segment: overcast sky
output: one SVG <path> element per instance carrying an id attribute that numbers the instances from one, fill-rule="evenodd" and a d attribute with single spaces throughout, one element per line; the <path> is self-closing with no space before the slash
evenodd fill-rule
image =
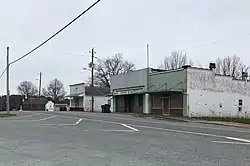
<path id="1" fill-rule="evenodd" d="M 65 31 L 34 53 L 17 63 L 12 65 L 10 69 L 10 89 L 11 93 L 17 93 L 16 88 L 21 81 L 26 80 L 31 81 L 38 86 L 38 77 L 39 71 L 43 73 L 43 86 L 46 86 L 54 77 L 62 80 L 68 92 L 68 85 L 88 80 L 90 73 L 81 69 L 86 66 L 90 60 L 89 50 L 94 46 L 97 52 L 96 56 L 100 58 L 113 55 L 118 52 L 123 53 L 125 59 L 133 61 L 138 69 L 146 66 L 146 43 L 150 44 L 150 65 L 157 68 L 161 61 L 175 49 L 186 51 L 189 57 L 197 64 L 197 61 L 206 68 L 209 62 L 213 61 L 219 56 L 224 56 L 237 54 L 246 64 L 250 65 L 250 12 L 249 8 L 250 4 L 250 0 L 131 0 L 102 0 L 99 4 Z M 76 0 L 72 1 L 66 0 L 0 0 L 0 19 L 1 23 L 0 32 L 0 48 L 1 52 L 0 61 L 0 73 L 6 66 L 6 47 L 10 46 L 10 61 L 14 60 L 26 53 L 51 35 L 88 7 L 95 0 Z M 6 81 L 5 76 L 0 81 L 0 94 L 6 93 L 5 83 Z M 209 44 L 222 39 L 224 41 L 216 44 Z M 205 47 L 198 47 L 205 44 Z"/>

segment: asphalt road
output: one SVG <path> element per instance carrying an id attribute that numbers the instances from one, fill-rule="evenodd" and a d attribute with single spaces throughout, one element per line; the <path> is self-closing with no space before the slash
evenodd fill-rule
<path id="1" fill-rule="evenodd" d="M 250 130 L 244 129 L 226 127 L 193 123 L 187 123 L 171 121 L 162 121 L 144 117 L 143 118 L 130 116 L 131 115 L 72 112 L 20 112 L 19 116 L 6 119 L 0 119 L 0 166 L 62 166 L 147 166 L 192 166 L 196 165 L 209 166 L 246 166 L 250 165 Z"/>

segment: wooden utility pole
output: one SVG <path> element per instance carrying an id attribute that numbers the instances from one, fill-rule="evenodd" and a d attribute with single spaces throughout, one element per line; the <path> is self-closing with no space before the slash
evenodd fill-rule
<path id="1" fill-rule="evenodd" d="M 9 88 L 9 47 L 7 47 L 7 61 L 6 76 L 7 74 L 6 83 L 6 88 L 7 92 L 6 101 L 6 109 L 8 115 L 10 112 L 10 106 L 9 97 L 10 93 Z"/>
<path id="2" fill-rule="evenodd" d="M 92 48 L 91 53 L 91 87 L 92 91 L 91 98 L 91 111 L 94 112 L 94 98 L 93 94 L 94 82 L 94 55 L 95 53 L 94 48 Z"/>
<path id="3" fill-rule="evenodd" d="M 39 76 L 39 98 L 41 95 L 41 83 L 42 77 L 42 73 L 40 71 Z"/>

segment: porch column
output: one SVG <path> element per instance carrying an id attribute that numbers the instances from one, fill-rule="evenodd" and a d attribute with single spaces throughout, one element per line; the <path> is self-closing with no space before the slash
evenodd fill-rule
<path id="1" fill-rule="evenodd" d="M 150 114 L 151 112 L 151 95 L 147 93 L 146 93 L 143 98 L 143 113 L 146 114 Z"/>
<path id="2" fill-rule="evenodd" d="M 112 112 L 116 112 L 116 97 L 114 95 L 111 99 L 111 106 L 110 111 Z"/>
<path id="3" fill-rule="evenodd" d="M 189 97 L 187 93 L 183 93 L 183 116 L 185 117 L 189 117 L 189 101 L 188 97 Z"/>
<path id="4" fill-rule="evenodd" d="M 69 106 L 72 107 L 72 98 L 70 98 L 69 102 L 70 100 L 70 102 Z"/>

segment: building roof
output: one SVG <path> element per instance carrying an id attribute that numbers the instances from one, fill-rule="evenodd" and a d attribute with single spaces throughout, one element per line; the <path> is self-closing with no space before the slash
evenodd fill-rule
<path id="1" fill-rule="evenodd" d="M 70 86 L 75 86 L 85 84 L 84 82 L 80 83 L 77 83 L 69 85 Z"/>
<path id="2" fill-rule="evenodd" d="M 37 105 L 44 105 L 49 101 L 44 97 L 30 97 L 28 98 L 23 101 L 23 105 L 30 105 L 28 104 Z"/>
<path id="3" fill-rule="evenodd" d="M 84 92 L 80 92 L 82 93 L 70 94 L 65 97 L 77 97 L 85 95 L 84 94 Z"/>
<path id="4" fill-rule="evenodd" d="M 105 96 L 110 93 L 110 89 L 105 87 L 92 87 L 86 86 L 85 89 L 85 95 L 101 96 Z"/>

